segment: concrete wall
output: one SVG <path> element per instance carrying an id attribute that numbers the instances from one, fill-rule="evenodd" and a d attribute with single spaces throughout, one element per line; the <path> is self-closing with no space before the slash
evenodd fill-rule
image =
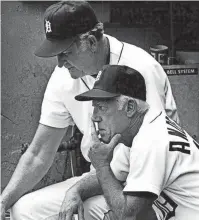
<path id="1" fill-rule="evenodd" d="M 53 2 L 21 2 L 2 2 L 2 96 L 2 114 L 5 116 L 1 117 L 2 129 L 2 189 L 6 185 L 19 159 L 21 146 L 24 142 L 31 142 L 38 124 L 40 112 L 40 108 L 45 88 L 48 80 L 53 69 L 56 64 L 56 59 L 41 59 L 34 56 L 33 52 L 42 41 L 44 37 L 43 28 L 43 13 L 47 6 Z M 199 139 L 199 75 L 194 76 L 172 76 L 170 79 L 174 95 L 176 99 L 181 119 L 185 127 L 192 135 L 196 135 Z M 157 33 L 154 29 L 126 28 L 112 28 L 108 27 L 105 32 L 116 36 L 122 40 L 136 45 L 148 50 L 150 45 L 158 43 L 164 43 L 162 37 L 162 33 Z M 68 155 L 65 153 L 58 153 L 54 163 L 48 174 L 37 187 L 39 187 L 60 181 L 65 178 L 71 175 L 68 163 Z M 96 11 L 99 18 L 102 22 L 109 21 L 109 5 L 106 1 L 102 3 L 91 3 Z"/>
<path id="2" fill-rule="evenodd" d="M 48 2 L 28 1 L 3 1 L 1 5 L 2 29 L 1 35 L 2 41 L 2 70 L 2 113 L 1 118 L 2 132 L 1 144 L 2 142 L 1 156 L 2 173 L 1 186 L 2 190 L 5 187 L 11 176 L 18 162 L 21 155 L 21 148 L 23 143 L 30 143 L 36 131 L 39 120 L 41 105 L 47 82 L 56 64 L 56 59 L 52 58 L 44 59 L 36 57 L 33 53 L 37 47 L 41 44 L 44 38 L 43 21 L 43 14 L 46 8 L 53 3 L 52 1 Z M 57 153 L 54 163 L 52 167 L 42 181 L 35 187 L 37 188 L 57 182 L 58 182 L 71 176 L 70 162 L 67 153 Z M 108 19 L 108 7 L 97 3 L 93 5 L 99 18 L 102 22 Z"/>
<path id="3" fill-rule="evenodd" d="M 45 9 L 50 3 L 44 3 L 18 2 L 2 2 L 2 17 L 2 33 L 1 37 L 2 41 L 2 58 L 1 62 L 2 66 L 2 115 L 1 119 L 2 127 L 2 137 L 1 141 L 2 147 L 2 188 L 4 188 L 10 177 L 21 155 L 20 150 L 23 143 L 31 142 L 38 124 L 40 113 L 40 108 L 46 85 L 56 63 L 56 60 L 52 59 L 38 59 L 33 53 L 38 45 L 42 42 L 43 36 L 43 21 L 42 17 Z M 62 180 L 64 171 L 67 175 L 71 175 L 64 170 L 67 157 L 66 153 L 57 154 L 54 164 L 49 173 L 38 186 L 38 187 Z"/>

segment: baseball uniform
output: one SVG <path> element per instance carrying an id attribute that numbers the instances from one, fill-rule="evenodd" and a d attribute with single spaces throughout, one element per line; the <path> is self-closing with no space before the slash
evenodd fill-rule
<path id="1" fill-rule="evenodd" d="M 126 186 L 125 184 L 124 193 L 133 192 L 141 192 L 147 191 L 155 194 L 159 197 L 154 203 L 153 207 L 157 214 L 158 220 L 186 220 L 188 219 L 195 220 L 199 219 L 199 168 L 198 164 L 199 158 L 199 144 L 185 131 L 176 123 L 163 112 L 157 113 L 153 113 L 151 110 L 145 117 L 144 122 L 135 138 L 134 139 L 126 161 L 127 166 L 122 170 L 127 173 Z"/>
<path id="2" fill-rule="evenodd" d="M 89 161 L 88 152 L 87 136 L 90 135 L 89 126 L 90 117 L 93 109 L 90 102 L 84 103 L 77 102 L 74 98 L 77 95 L 84 92 L 93 87 L 95 79 L 91 76 L 85 76 L 80 79 L 73 79 L 66 68 L 60 68 L 56 67 L 48 84 L 44 97 L 42 108 L 42 112 L 40 120 L 42 124 L 54 127 L 66 127 L 74 122 L 78 126 L 79 130 L 84 134 L 81 145 L 81 150 L 85 159 Z M 145 79 L 147 91 L 147 101 L 151 107 L 163 110 L 165 109 L 167 114 L 176 121 L 179 122 L 175 101 L 172 93 L 170 84 L 166 75 L 160 64 L 150 55 L 145 51 L 138 47 L 125 43 L 119 41 L 115 38 L 108 35 L 104 35 L 108 38 L 110 47 L 110 64 L 126 65 L 135 69 L 141 73 Z"/>
<path id="3" fill-rule="evenodd" d="M 90 135 L 90 118 L 93 110 L 91 102 L 79 102 L 74 99 L 75 96 L 88 90 L 93 87 L 95 79 L 91 76 L 85 76 L 80 79 L 72 79 L 68 70 L 64 67 L 62 68 L 56 67 L 47 85 L 42 105 L 40 123 L 49 126 L 59 128 L 63 128 L 71 125 L 76 124 L 80 131 L 84 134 L 81 145 L 81 150 L 84 157 L 89 161 L 88 154 L 88 135 Z M 171 91 L 170 84 L 166 75 L 160 64 L 152 58 L 152 56 L 140 48 L 135 46 L 118 41 L 117 39 L 108 35 L 105 35 L 108 39 L 110 47 L 110 64 L 118 64 L 130 66 L 141 72 L 147 82 L 147 89 L 149 93 L 147 100 L 150 105 L 162 110 L 166 109 L 167 114 L 171 116 L 175 120 L 179 122 L 175 101 Z M 60 183 L 55 184 L 26 195 L 21 198 L 14 206 L 12 209 L 12 213 L 21 220 L 32 219 L 43 219 L 58 214 L 64 197 L 65 191 L 82 177 L 75 177 Z M 99 219 L 103 219 L 104 213 L 107 207 L 103 208 L 104 202 L 103 197 L 100 197 L 100 202 L 96 200 L 96 204 L 100 206 L 95 213 Z M 94 205 L 94 201 L 90 205 Z"/>

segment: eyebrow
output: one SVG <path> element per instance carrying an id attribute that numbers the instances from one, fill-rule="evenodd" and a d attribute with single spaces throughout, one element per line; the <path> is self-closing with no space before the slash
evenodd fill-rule
<path id="1" fill-rule="evenodd" d="M 69 48 L 69 50 L 63 51 L 62 54 L 67 55 L 71 53 L 72 52 Z"/>
<path id="2" fill-rule="evenodd" d="M 76 41 L 78 39 L 75 37 L 74 36 L 73 40 L 69 46 L 66 50 L 61 53 L 65 53 L 63 54 L 67 55 L 72 52 L 72 48 L 71 48 Z"/>
<path id="3" fill-rule="evenodd" d="M 93 102 L 92 105 L 93 106 L 106 105 L 108 103 L 105 99 L 104 101 L 99 101 L 101 102 L 97 101 Z"/>
<path id="4" fill-rule="evenodd" d="M 92 106 L 98 106 L 99 104 L 99 102 L 95 100 L 95 101 L 92 102 Z"/>

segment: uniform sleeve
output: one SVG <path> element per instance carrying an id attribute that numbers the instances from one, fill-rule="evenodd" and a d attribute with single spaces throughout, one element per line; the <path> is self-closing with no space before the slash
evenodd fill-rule
<path id="1" fill-rule="evenodd" d="M 121 181 L 125 182 L 128 174 L 129 168 L 129 160 L 130 148 L 121 143 L 120 143 L 114 148 L 113 157 L 110 165 L 112 170 L 112 171 L 117 179 Z"/>
<path id="2" fill-rule="evenodd" d="M 151 192 L 159 196 L 159 195 L 163 188 L 169 172 L 167 165 L 168 157 L 167 146 L 164 141 L 156 140 L 149 142 L 151 143 L 143 142 L 143 139 L 139 144 L 139 142 L 135 145 L 132 146 L 130 156 L 130 167 L 129 174 L 126 181 L 126 185 L 123 191 L 126 192 Z"/>
<path id="3" fill-rule="evenodd" d="M 65 78 L 64 74 L 68 74 L 67 73 L 61 74 L 57 72 L 58 68 L 56 68 L 49 81 L 45 92 L 42 104 L 40 120 L 39 122 L 42 124 L 53 127 L 60 128 L 64 128 L 69 126 L 70 125 L 74 125 L 74 122 L 64 102 L 64 100 L 68 100 L 64 97 L 68 95 L 67 94 L 64 89 L 64 83 L 66 79 Z"/>
<path id="4" fill-rule="evenodd" d="M 176 104 L 173 96 L 170 83 L 168 78 L 166 78 L 165 85 L 165 89 L 164 87 L 165 91 L 165 106 L 166 114 L 172 119 L 179 124 L 180 124 L 179 116 L 178 116 Z"/>
<path id="5" fill-rule="evenodd" d="M 155 84 L 157 88 L 157 91 L 159 91 L 159 94 L 165 110 L 168 116 L 179 124 L 180 123 L 177 111 L 177 107 L 176 104 L 172 91 L 170 83 L 168 77 L 165 72 L 163 68 L 160 64 L 155 61 L 156 63 L 155 65 L 154 63 L 154 68 L 155 82 L 156 82 Z M 160 77 L 162 78 L 157 78 Z M 163 83 L 160 83 L 161 82 Z"/>

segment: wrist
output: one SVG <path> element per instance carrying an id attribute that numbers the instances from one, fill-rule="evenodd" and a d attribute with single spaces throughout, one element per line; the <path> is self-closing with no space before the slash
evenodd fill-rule
<path id="1" fill-rule="evenodd" d="M 96 173 L 107 172 L 109 172 L 111 169 L 110 164 L 103 164 L 103 165 L 96 167 Z"/>
<path id="2" fill-rule="evenodd" d="M 72 186 L 71 188 L 66 191 L 65 195 L 65 199 L 67 199 L 68 201 L 68 199 L 76 203 L 78 203 L 81 199 L 79 192 L 77 188 L 78 187 Z"/>
<path id="3" fill-rule="evenodd" d="M 6 200 L 4 196 L 4 192 L 3 192 L 0 199 L 1 205 L 1 209 L 4 210 L 2 209 L 6 210 L 7 204 Z"/>
<path id="4" fill-rule="evenodd" d="M 1 212 L 5 212 L 6 210 L 6 205 L 1 199 Z"/>
<path id="5" fill-rule="evenodd" d="M 66 193 L 69 193 L 75 195 L 79 195 L 80 193 L 78 182 L 77 183 L 67 190 Z"/>

